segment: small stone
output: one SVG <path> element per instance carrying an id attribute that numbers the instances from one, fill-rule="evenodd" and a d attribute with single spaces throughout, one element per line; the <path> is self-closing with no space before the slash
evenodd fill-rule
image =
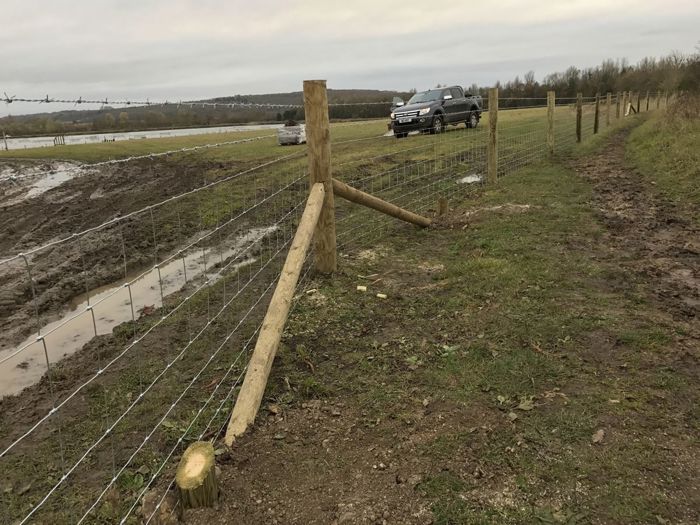
<path id="1" fill-rule="evenodd" d="M 422 480 L 422 476 L 415 474 L 408 477 L 407 483 L 413 487 L 417 486 Z"/>
<path id="2" fill-rule="evenodd" d="M 592 442 L 595 444 L 600 444 L 603 440 L 605 436 L 605 431 L 602 429 L 600 429 L 592 435 Z"/>

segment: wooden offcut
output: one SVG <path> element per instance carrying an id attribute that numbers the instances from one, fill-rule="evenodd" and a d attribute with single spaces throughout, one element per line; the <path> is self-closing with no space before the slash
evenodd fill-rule
<path id="1" fill-rule="evenodd" d="M 214 447 L 211 442 L 194 442 L 186 449 L 177 468 L 175 480 L 182 510 L 204 507 L 213 507 L 217 502 L 219 493 L 216 472 Z"/>
<path id="2" fill-rule="evenodd" d="M 279 345 L 303 264 L 323 208 L 325 191 L 323 183 L 316 183 L 312 188 L 304 210 L 266 314 L 238 397 L 232 413 L 225 438 L 226 445 L 230 446 L 236 438 L 243 434 L 254 420 L 259 409 L 273 362 Z"/>
<path id="3" fill-rule="evenodd" d="M 555 95 L 555 91 L 548 91 L 547 94 L 547 143 L 549 154 L 552 155 L 554 154 L 554 146 L 555 136 L 554 127 L 555 105 L 556 100 Z"/>
<path id="4" fill-rule="evenodd" d="M 438 199 L 437 214 L 439 216 L 443 216 L 447 214 L 448 210 L 448 202 L 447 198 L 443 197 L 439 197 Z"/>
<path id="5" fill-rule="evenodd" d="M 576 132 L 577 142 L 580 143 L 582 139 L 582 105 L 583 107 L 582 93 L 577 93 L 576 112 Z"/>
<path id="6" fill-rule="evenodd" d="M 415 224 L 422 227 L 430 226 L 432 221 L 430 219 L 406 210 L 346 184 L 336 179 L 333 179 L 333 188 L 336 194 L 341 197 L 354 203 L 360 204 L 404 221 Z"/>
<path id="7" fill-rule="evenodd" d="M 487 148 L 487 177 L 489 182 L 493 183 L 497 182 L 498 174 L 498 88 L 491 88 L 489 91 L 488 105 L 489 123 L 489 136 Z"/>
<path id="8" fill-rule="evenodd" d="M 333 273 L 337 268 L 337 258 L 335 217 L 333 188 L 331 182 L 331 156 L 330 133 L 326 80 L 308 80 L 303 82 L 304 90 L 304 97 L 306 132 L 310 185 L 317 183 L 322 183 L 325 191 L 325 199 L 315 233 L 315 265 L 317 270 L 322 273 Z"/>

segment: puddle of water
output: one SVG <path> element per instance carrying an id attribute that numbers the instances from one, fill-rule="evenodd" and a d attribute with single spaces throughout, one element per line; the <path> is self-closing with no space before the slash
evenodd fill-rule
<path id="1" fill-rule="evenodd" d="M 58 169 L 42 176 L 33 182 L 31 187 L 25 196 L 25 198 L 31 198 L 40 195 L 53 188 L 54 188 L 78 175 L 78 168 L 73 166 L 71 169 Z"/>
<path id="2" fill-rule="evenodd" d="M 111 334 L 113 329 L 121 323 L 132 320 L 132 302 L 129 295 L 129 288 L 123 285 L 139 276 L 135 275 L 123 280 L 92 290 L 88 298 L 84 293 L 71 301 L 68 309 L 61 318 L 41 328 L 47 348 L 34 334 L 15 348 L 0 352 L 0 359 L 27 345 L 23 351 L 0 365 L 0 397 L 12 395 L 37 382 L 47 370 L 46 359 L 52 364 L 76 352 L 97 335 Z M 218 248 L 199 249 L 160 267 L 160 277 L 157 269 L 153 268 L 130 284 L 134 318 L 138 319 L 142 310 L 146 307 L 158 308 L 162 306 L 161 291 L 164 298 L 178 291 L 186 284 L 185 269 L 187 282 L 205 276 L 213 283 L 221 277 L 211 266 L 241 254 L 277 229 L 273 227 L 253 229 L 238 238 L 229 246 Z M 247 258 L 229 266 L 231 270 L 253 263 L 255 258 Z M 95 371 L 100 366 L 99 355 L 94 355 Z"/>
<path id="3" fill-rule="evenodd" d="M 0 170 L 0 182 L 8 182 L 16 189 L 10 193 L 16 197 L 2 204 L 11 205 L 26 199 L 36 197 L 70 180 L 75 177 L 85 173 L 84 169 L 75 164 L 63 162 L 51 163 L 48 171 L 45 165 L 41 166 L 5 167 Z"/>
<path id="4" fill-rule="evenodd" d="M 471 184 L 483 181 L 483 177 L 481 175 L 477 174 L 470 174 L 458 180 L 457 183 L 462 184 Z"/>

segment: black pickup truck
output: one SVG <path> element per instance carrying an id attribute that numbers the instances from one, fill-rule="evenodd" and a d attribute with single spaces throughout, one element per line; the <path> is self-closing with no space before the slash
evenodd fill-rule
<path id="1" fill-rule="evenodd" d="M 410 131 L 428 131 L 432 133 L 442 133 L 448 124 L 456 125 L 464 122 L 469 129 L 478 126 L 483 106 L 482 97 L 478 95 L 465 94 L 460 86 L 443 87 L 417 93 L 404 105 L 402 100 L 396 101 L 391 113 L 391 128 L 397 138 L 406 137 Z"/>

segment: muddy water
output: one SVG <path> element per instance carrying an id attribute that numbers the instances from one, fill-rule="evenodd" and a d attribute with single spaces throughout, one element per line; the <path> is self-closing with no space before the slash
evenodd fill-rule
<path id="1" fill-rule="evenodd" d="M 463 184 L 471 184 L 483 181 L 483 177 L 481 175 L 477 174 L 470 174 L 458 180 L 457 182 Z"/>
<path id="2" fill-rule="evenodd" d="M 78 176 L 86 173 L 85 169 L 76 164 L 65 162 L 52 162 L 48 171 L 45 166 L 22 166 L 21 168 L 12 166 L 0 167 L 0 183 L 4 183 L 4 194 L 8 199 L 2 205 L 10 205 L 25 199 L 36 197 Z"/>
<path id="3" fill-rule="evenodd" d="M 139 317 L 143 311 L 162 306 L 162 299 L 178 291 L 188 282 L 196 280 L 201 283 L 204 276 L 212 282 L 221 277 L 212 266 L 231 259 L 230 270 L 253 263 L 255 259 L 242 254 L 250 252 L 250 248 L 274 231 L 277 227 L 255 228 L 221 247 L 195 250 L 160 267 L 160 274 L 156 268 L 91 291 L 75 298 L 60 318 L 42 327 L 43 340 L 38 340 L 36 334 L 30 337 L 17 347 L 0 352 L 0 362 L 20 349 L 19 353 L 0 364 L 0 397 L 12 395 L 37 382 L 47 372 L 47 358 L 49 366 L 76 352 L 97 335 L 110 334 L 117 325 Z M 96 370 L 103 365 L 97 353 L 94 357 Z"/>

